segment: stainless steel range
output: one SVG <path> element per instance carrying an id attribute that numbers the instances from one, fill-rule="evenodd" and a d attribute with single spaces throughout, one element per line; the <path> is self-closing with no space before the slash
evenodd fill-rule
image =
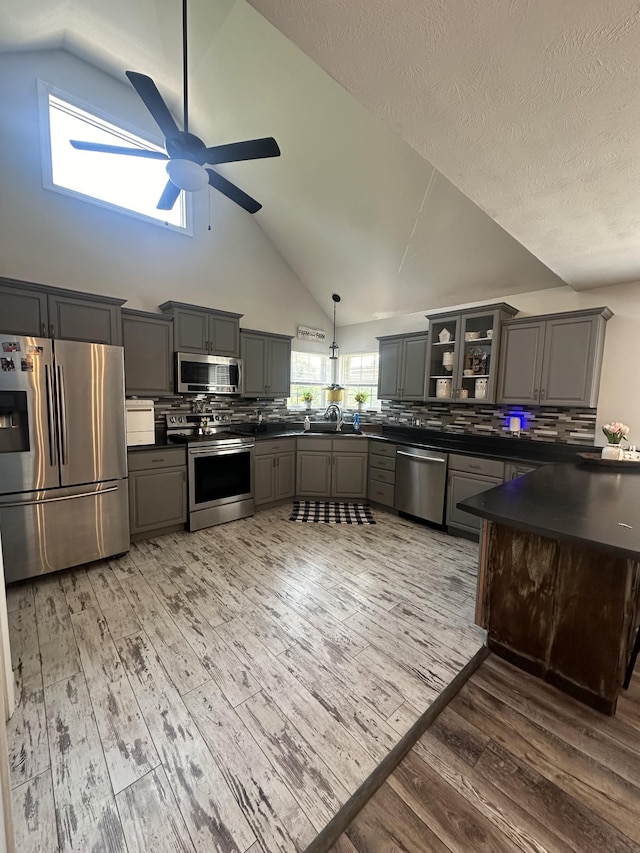
<path id="1" fill-rule="evenodd" d="M 167 415 L 167 436 L 169 441 L 187 444 L 188 492 L 188 530 L 193 531 L 253 515 L 255 507 L 253 483 L 253 472 L 254 438 L 233 431 L 228 422 L 228 416 L 214 411 L 190 415 Z"/>

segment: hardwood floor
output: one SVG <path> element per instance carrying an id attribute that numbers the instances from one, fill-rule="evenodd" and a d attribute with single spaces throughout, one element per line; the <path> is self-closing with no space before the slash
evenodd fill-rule
<path id="1" fill-rule="evenodd" d="M 17 849 L 22 853 L 53 851 L 230 851 L 264 853 L 304 850 L 485 643 L 483 632 L 473 625 L 477 546 L 377 510 L 372 526 L 289 523 L 290 506 L 283 506 L 244 520 L 191 534 L 174 534 L 134 545 L 126 556 L 9 588 L 8 597 L 13 665 L 20 704 L 8 725 Z M 405 833 L 425 831 L 414 810 L 390 784 L 385 795 L 393 813 L 414 815 Z"/>
<path id="2" fill-rule="evenodd" d="M 640 842 L 640 666 L 636 671 L 628 692 L 621 697 L 616 717 L 606 717 L 491 655 L 480 667 L 362 810 L 331 850 L 335 853 L 367 853 L 447 851 L 451 853 L 514 851 L 597 853 L 639 853 Z"/>

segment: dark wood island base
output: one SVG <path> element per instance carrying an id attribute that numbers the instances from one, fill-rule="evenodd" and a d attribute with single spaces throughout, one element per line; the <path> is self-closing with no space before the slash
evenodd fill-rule
<path id="1" fill-rule="evenodd" d="M 563 463 L 544 466 L 527 475 L 460 502 L 459 507 L 483 519 L 483 527 L 476 621 L 488 630 L 488 646 L 499 655 L 605 713 L 614 714 L 640 619 L 640 466 L 624 472 L 581 464 Z"/>
<path id="2" fill-rule="evenodd" d="M 640 616 L 640 564 L 626 557 L 595 550 L 581 543 L 561 541 L 505 525 L 484 520 L 483 527 L 476 619 L 488 632 L 488 646 L 494 653 L 604 713 L 614 715 Z"/>

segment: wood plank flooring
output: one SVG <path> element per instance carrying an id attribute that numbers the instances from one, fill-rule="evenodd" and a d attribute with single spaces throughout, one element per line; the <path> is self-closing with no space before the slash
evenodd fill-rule
<path id="1" fill-rule="evenodd" d="M 20 853 L 51 851 L 207 851 L 270 853 L 305 850 L 386 755 L 484 644 L 484 633 L 473 624 L 478 546 L 376 509 L 376 525 L 364 526 L 289 523 L 290 506 L 282 506 L 243 520 L 191 534 L 185 532 L 139 543 L 125 556 L 8 588 L 12 656 L 19 707 L 8 724 L 15 824 Z M 413 815 L 405 835 L 424 830 L 412 807 L 390 786 L 386 798 L 394 812 Z"/>
<path id="2" fill-rule="evenodd" d="M 332 853 L 366 853 L 448 851 L 452 853 L 516 851 L 535 853 L 640 853 L 640 665 L 637 669 L 628 692 L 622 695 L 616 717 L 606 717 L 492 655 L 488 657 L 331 848 Z"/>

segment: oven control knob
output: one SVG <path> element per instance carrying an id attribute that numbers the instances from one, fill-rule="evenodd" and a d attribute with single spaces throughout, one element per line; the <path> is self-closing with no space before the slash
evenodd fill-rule
<path id="1" fill-rule="evenodd" d="M 171 416 L 170 419 L 170 423 L 175 423 L 176 421 L 176 420 L 175 416 Z"/>

